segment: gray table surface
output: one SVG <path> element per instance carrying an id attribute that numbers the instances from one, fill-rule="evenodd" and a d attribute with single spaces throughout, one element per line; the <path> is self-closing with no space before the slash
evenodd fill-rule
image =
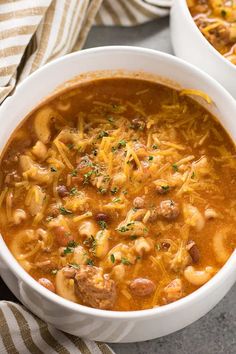
<path id="1" fill-rule="evenodd" d="M 111 344 L 111 346 L 117 354 L 152 354 L 156 353 L 161 354 L 227 354 L 236 353 L 236 284 L 224 299 L 209 313 L 198 321 L 182 330 L 168 336 L 153 340 L 144 342 L 128 344 Z M 171 45 L 168 18 L 164 18 L 146 24 L 131 28 L 109 27 L 94 27 L 89 34 L 85 47 L 87 48 L 108 45 L 130 45 L 150 48 L 166 52 L 173 54 L 173 50 Z"/>

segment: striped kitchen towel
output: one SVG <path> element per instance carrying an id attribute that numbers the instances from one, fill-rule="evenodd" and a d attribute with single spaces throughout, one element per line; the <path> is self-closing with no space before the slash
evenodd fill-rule
<path id="1" fill-rule="evenodd" d="M 0 354 L 30 354 L 53 354 L 57 353 L 64 354 L 114 354 L 114 352 L 105 344 L 82 339 L 62 332 L 47 324 L 35 316 L 34 316 L 26 309 L 24 307 L 14 303 L 5 301 L 0 301 Z"/>
<path id="2" fill-rule="evenodd" d="M 17 83 L 41 66 L 57 57 L 73 51 L 81 49 L 86 39 L 88 33 L 92 25 L 110 25 L 133 26 L 168 14 L 171 0 L 0 0 L 0 103 L 12 92 Z"/>

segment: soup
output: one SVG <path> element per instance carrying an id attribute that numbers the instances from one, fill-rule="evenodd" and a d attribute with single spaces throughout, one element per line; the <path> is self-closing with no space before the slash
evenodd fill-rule
<path id="1" fill-rule="evenodd" d="M 178 91 L 157 83 L 133 78 L 106 78 L 84 83 L 59 94 L 34 111 L 15 131 L 3 153 L 1 161 L 0 225 L 3 238 L 16 259 L 27 272 L 44 287 L 69 300 L 95 308 L 122 311 L 148 309 L 175 301 L 191 293 L 209 280 L 221 268 L 235 248 L 236 233 L 235 229 L 236 179 L 235 146 L 219 122 L 202 106 L 186 95 L 188 91 Z"/>
<path id="2" fill-rule="evenodd" d="M 236 64 L 236 4 L 235 0 L 187 0 L 188 6 L 196 24 L 202 33 L 209 42 L 226 58 L 234 64 Z"/>

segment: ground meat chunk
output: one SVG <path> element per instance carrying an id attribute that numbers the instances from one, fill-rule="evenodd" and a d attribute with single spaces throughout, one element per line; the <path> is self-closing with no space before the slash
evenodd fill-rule
<path id="1" fill-rule="evenodd" d="M 131 128 L 135 130 L 144 130 L 144 129 L 146 125 L 144 121 L 141 117 L 137 117 L 133 119 L 132 118 L 131 124 Z"/>
<path id="2" fill-rule="evenodd" d="M 177 278 L 172 281 L 164 288 L 165 298 L 165 302 L 169 303 L 172 302 L 173 302 L 179 299 L 183 296 L 182 282 L 181 279 Z"/>
<path id="3" fill-rule="evenodd" d="M 135 208 L 139 209 L 144 207 L 145 203 L 144 198 L 140 197 L 136 197 L 133 201 L 133 204 Z"/>
<path id="4" fill-rule="evenodd" d="M 129 288 L 134 296 L 143 297 L 145 297 L 151 295 L 155 290 L 155 285 L 153 281 L 149 279 L 145 278 L 137 278 L 130 282 Z"/>
<path id="5" fill-rule="evenodd" d="M 160 203 L 160 206 L 158 210 L 159 215 L 160 215 L 169 221 L 174 220 L 178 217 L 180 212 L 178 204 L 176 203 L 172 200 L 165 200 Z"/>
<path id="6" fill-rule="evenodd" d="M 115 284 L 113 280 L 111 280 L 107 274 L 103 274 L 103 270 L 97 267 L 85 265 L 81 265 L 77 271 L 75 277 L 75 292 L 78 297 L 83 301 L 85 305 L 95 308 L 107 310 L 112 309 L 114 305 L 116 298 L 116 293 Z"/>

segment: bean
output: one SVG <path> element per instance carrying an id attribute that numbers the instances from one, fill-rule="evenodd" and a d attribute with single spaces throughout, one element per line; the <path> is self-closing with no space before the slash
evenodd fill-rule
<path id="1" fill-rule="evenodd" d="M 154 282 L 146 278 L 137 278 L 132 281 L 131 282 L 129 286 L 131 291 L 133 294 L 134 295 L 139 297 L 143 297 L 151 295 L 155 290 L 155 286 Z"/>
<path id="2" fill-rule="evenodd" d="M 192 259 L 193 263 L 198 263 L 200 259 L 200 252 L 196 244 L 193 244 L 191 248 L 189 249 L 189 253 Z"/>
<path id="3" fill-rule="evenodd" d="M 102 221 L 108 222 L 109 220 L 109 216 L 107 214 L 103 213 L 99 213 L 95 215 L 95 218 L 97 222 Z"/>
<path id="4" fill-rule="evenodd" d="M 49 279 L 45 278 L 40 278 L 39 280 L 38 278 L 38 283 L 43 286 L 50 291 L 55 293 L 55 287 L 51 281 Z"/>
<path id="5" fill-rule="evenodd" d="M 57 190 L 59 197 L 63 198 L 69 195 L 69 191 L 68 191 L 66 186 L 64 185 L 59 185 L 57 188 Z"/>

